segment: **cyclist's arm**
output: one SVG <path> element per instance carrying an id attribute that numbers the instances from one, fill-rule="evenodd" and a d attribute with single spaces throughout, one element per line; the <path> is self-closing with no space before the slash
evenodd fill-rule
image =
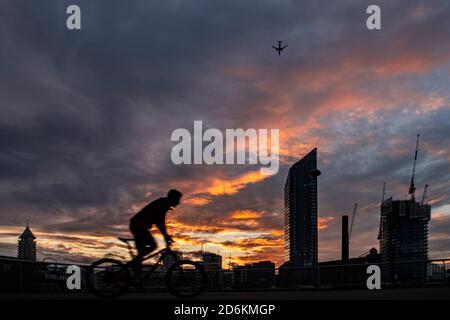
<path id="1" fill-rule="evenodd" d="M 172 240 L 171 236 L 167 233 L 165 222 L 164 219 L 163 221 L 159 221 L 156 225 L 159 230 L 163 235 L 166 241 L 172 241 Z"/>

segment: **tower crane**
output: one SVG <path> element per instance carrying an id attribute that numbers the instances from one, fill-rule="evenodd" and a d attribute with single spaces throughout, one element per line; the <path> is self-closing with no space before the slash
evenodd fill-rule
<path id="1" fill-rule="evenodd" d="M 349 241 L 352 233 L 352 231 L 354 222 L 357 212 L 357 203 L 354 204 L 354 208 L 353 210 L 351 223 L 350 227 L 349 236 Z"/>
<path id="2" fill-rule="evenodd" d="M 414 180 L 416 165 L 417 157 L 419 149 L 419 142 L 420 134 L 417 134 L 416 145 L 415 154 L 414 158 L 412 174 L 410 186 L 408 194 L 411 196 L 411 200 L 414 201 L 415 201 L 415 191 L 416 189 L 414 184 Z"/>
<path id="3" fill-rule="evenodd" d="M 383 188 L 382 192 L 381 205 L 383 204 L 385 198 L 385 194 L 386 182 L 383 182 Z M 380 217 L 379 230 L 377 239 L 379 240 L 381 239 L 382 231 L 382 227 L 381 214 Z"/>

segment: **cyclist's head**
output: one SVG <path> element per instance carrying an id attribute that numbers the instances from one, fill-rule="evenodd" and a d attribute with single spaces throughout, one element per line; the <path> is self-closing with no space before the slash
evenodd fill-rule
<path id="1" fill-rule="evenodd" d="M 181 196 L 182 198 L 182 193 L 177 190 L 173 189 L 172 189 L 168 192 L 167 196 L 169 199 L 171 207 L 172 206 L 177 206 L 180 202 Z"/>

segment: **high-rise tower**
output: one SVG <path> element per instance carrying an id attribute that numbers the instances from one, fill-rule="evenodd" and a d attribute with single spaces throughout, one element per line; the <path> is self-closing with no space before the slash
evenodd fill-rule
<path id="1" fill-rule="evenodd" d="M 285 261 L 297 266 L 313 266 L 317 264 L 318 260 L 318 231 L 317 178 L 321 173 L 317 168 L 317 148 L 315 148 L 290 168 L 284 189 L 284 227 Z"/>

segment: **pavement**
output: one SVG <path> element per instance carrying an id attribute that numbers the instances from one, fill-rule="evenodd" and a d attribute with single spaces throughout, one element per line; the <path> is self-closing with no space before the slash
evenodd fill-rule
<path id="1" fill-rule="evenodd" d="M 345 290 L 315 290 L 293 291 L 272 290 L 252 292 L 226 291 L 224 292 L 206 292 L 191 300 L 230 300 L 277 301 L 288 300 L 292 301 L 299 300 L 450 300 L 450 287 L 432 287 L 430 288 L 414 288 L 392 289 L 370 290 L 365 289 Z M 90 294 L 74 293 L 0 293 L 0 300 L 94 300 L 98 298 Z M 180 300 L 169 293 L 160 292 L 156 293 L 127 293 L 119 298 L 121 300 L 173 300 L 175 301 Z"/>

